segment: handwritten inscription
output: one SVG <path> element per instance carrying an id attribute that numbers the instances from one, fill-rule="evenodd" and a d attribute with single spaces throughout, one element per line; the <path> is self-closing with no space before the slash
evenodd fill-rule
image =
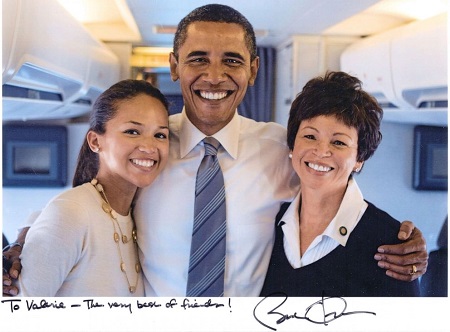
<path id="1" fill-rule="evenodd" d="M 137 301 L 137 307 L 138 309 L 147 308 L 156 308 L 161 307 L 161 304 L 160 304 L 155 301 L 143 302 L 141 303 L 138 299 Z"/>
<path id="2" fill-rule="evenodd" d="M 104 305 L 94 301 L 93 299 L 88 299 L 83 301 L 85 304 L 86 302 L 87 308 L 88 309 L 99 308 L 104 307 Z"/>
<path id="3" fill-rule="evenodd" d="M 276 331 L 275 325 L 278 325 L 292 319 L 301 320 L 316 324 L 327 325 L 333 321 L 344 316 L 359 314 L 367 314 L 376 315 L 376 313 L 368 311 L 357 311 L 347 312 L 347 301 L 341 297 L 324 297 L 310 305 L 304 310 L 304 313 L 292 312 L 294 313 L 284 313 L 281 307 L 287 302 L 288 298 L 285 294 L 273 294 L 272 296 L 266 297 L 259 302 L 255 307 L 253 313 L 255 320 L 263 326 L 274 331 Z"/>
<path id="4" fill-rule="evenodd" d="M 168 310 L 172 312 L 180 311 L 203 310 L 222 313 L 224 309 L 232 313 L 231 298 L 213 298 L 196 298 L 142 299 L 132 299 L 125 301 L 121 299 L 70 299 L 65 298 L 57 299 L 19 299 L 13 298 L 1 300 L 1 304 L 13 314 L 18 311 L 39 311 L 48 310 L 58 312 L 66 310 L 118 311 L 133 314 L 137 311 L 148 310 L 154 311 Z M 314 324 L 327 325 L 336 320 L 343 317 L 357 314 L 376 315 L 373 311 L 347 311 L 347 300 L 341 297 L 327 297 L 323 296 L 313 303 L 298 310 L 298 305 L 292 301 L 288 303 L 288 295 L 277 293 L 259 300 L 253 310 L 253 317 L 257 323 L 268 329 L 276 331 L 276 327 L 288 321 L 300 321 Z"/>
<path id="5" fill-rule="evenodd" d="M 131 304 L 132 303 L 123 304 L 125 303 L 112 302 L 108 302 L 108 305 L 110 309 L 113 308 L 126 308 L 128 309 L 130 313 L 132 313 Z"/>
<path id="6" fill-rule="evenodd" d="M 213 303 L 211 299 L 210 299 L 203 303 L 197 303 L 197 301 L 195 299 L 193 303 L 190 299 L 185 298 L 183 301 L 184 302 L 180 305 L 185 309 L 196 308 L 206 308 L 213 307 L 217 308 L 224 307 L 224 304 L 214 303 Z"/>
<path id="7" fill-rule="evenodd" d="M 38 310 L 51 308 L 56 309 L 66 309 L 64 302 L 57 302 L 59 301 L 49 302 L 44 299 L 40 300 L 42 301 L 36 302 L 33 300 L 27 300 L 25 301 L 26 307 L 28 311 L 34 310 Z M 13 299 L 11 300 L 2 300 L 1 303 L 5 303 L 10 305 L 10 309 L 12 313 L 13 312 L 17 310 L 20 310 L 20 304 L 23 300 Z"/>
<path id="8" fill-rule="evenodd" d="M 31 300 L 14 299 L 2 300 L 1 303 L 10 306 L 10 310 L 12 313 L 22 309 L 24 302 L 28 311 L 44 309 L 56 309 L 79 308 L 85 308 L 89 310 L 102 310 L 109 309 L 113 310 L 118 309 L 118 310 L 123 309 L 128 310 L 131 315 L 134 309 L 138 309 L 168 308 L 166 309 L 180 308 L 184 310 L 203 308 L 222 308 L 226 306 L 223 303 L 215 302 L 211 299 L 206 299 L 184 298 L 181 302 L 177 302 L 177 299 L 173 298 L 164 304 L 164 302 L 161 303 L 156 300 L 143 302 L 142 300 L 137 300 L 134 302 L 129 302 L 107 301 L 103 303 L 93 299 L 85 299 L 80 303 L 73 304 L 66 306 L 64 302 L 60 301 L 49 302 L 45 298 L 39 301 Z M 228 306 L 231 310 L 231 299 L 228 299 Z"/>
<path id="9" fill-rule="evenodd" d="M 64 309 L 66 308 L 63 302 L 56 303 L 58 302 L 56 301 L 53 302 L 55 303 L 49 303 L 44 299 L 37 303 L 33 300 L 29 301 L 27 299 L 26 303 L 28 311 L 33 310 L 31 309 L 36 310 L 50 308 L 60 309 Z"/>

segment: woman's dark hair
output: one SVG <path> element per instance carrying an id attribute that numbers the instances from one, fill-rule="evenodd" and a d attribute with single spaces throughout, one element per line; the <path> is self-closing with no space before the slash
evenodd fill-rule
<path id="1" fill-rule="evenodd" d="M 106 130 L 106 123 L 110 120 L 115 117 L 119 104 L 124 101 L 132 99 L 140 94 L 144 94 L 158 99 L 168 111 L 168 102 L 164 95 L 159 90 L 149 83 L 143 80 L 137 80 L 127 79 L 119 82 L 113 85 L 105 91 L 99 96 L 94 104 L 90 117 L 90 126 L 88 130 L 100 134 L 104 134 Z M 92 180 L 97 175 L 99 168 L 99 160 L 98 155 L 91 150 L 86 139 L 85 139 L 79 153 L 72 185 L 75 187 Z"/>
<path id="2" fill-rule="evenodd" d="M 358 144 L 357 161 L 361 162 L 370 158 L 373 154 L 381 141 L 382 137 L 380 130 L 380 124 L 383 115 L 383 111 L 374 97 L 361 89 L 362 84 L 360 80 L 344 72 L 327 72 L 324 77 L 317 77 L 309 81 L 304 87 L 301 93 L 298 94 L 291 107 L 288 124 L 287 139 L 289 148 L 293 151 L 296 136 L 301 122 L 321 115 L 327 116 L 334 115 L 347 126 L 356 128 L 358 135 Z"/>
<path id="3" fill-rule="evenodd" d="M 174 55 L 178 60 L 179 50 L 184 43 L 187 37 L 187 31 L 190 24 L 197 22 L 235 23 L 241 26 L 244 31 L 246 45 L 249 51 L 251 62 L 257 57 L 256 40 L 255 34 L 251 24 L 240 12 L 228 6 L 219 4 L 207 4 L 209 5 L 202 6 L 195 9 L 182 19 L 179 23 L 174 37 L 173 48 Z"/>

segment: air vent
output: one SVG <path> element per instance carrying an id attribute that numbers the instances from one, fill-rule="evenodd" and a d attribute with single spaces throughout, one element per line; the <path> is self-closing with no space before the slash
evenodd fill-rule
<path id="1" fill-rule="evenodd" d="M 423 101 L 419 104 L 418 108 L 448 108 L 448 100 L 440 100 L 436 101 Z"/>
<path id="2" fill-rule="evenodd" d="M 75 104 L 84 105 L 91 105 L 92 103 L 93 102 L 89 99 L 83 98 L 81 98 L 77 100 L 73 103 Z"/>
<path id="3" fill-rule="evenodd" d="M 26 99 L 42 100 L 51 101 L 62 101 L 63 99 L 61 94 L 57 93 L 28 88 L 24 87 L 20 87 L 7 84 L 2 85 L 2 93 L 3 97 L 21 98 Z"/>
<path id="4" fill-rule="evenodd" d="M 398 108 L 397 106 L 389 102 L 382 102 L 384 103 L 379 103 L 379 104 L 382 109 L 391 108 Z"/>

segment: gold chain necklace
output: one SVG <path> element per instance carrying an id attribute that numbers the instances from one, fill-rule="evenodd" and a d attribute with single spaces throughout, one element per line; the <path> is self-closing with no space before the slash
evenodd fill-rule
<path id="1" fill-rule="evenodd" d="M 135 270 L 137 274 L 136 279 L 134 286 L 131 285 L 126 269 L 126 265 L 123 259 L 119 241 L 122 240 L 123 244 L 127 244 L 129 241 L 128 237 L 123 233 L 119 223 L 116 216 L 117 212 L 112 208 L 108 200 L 105 192 L 102 185 L 98 181 L 95 177 L 90 183 L 91 183 L 100 195 L 103 201 L 102 206 L 103 211 L 108 214 L 111 218 L 114 230 L 113 239 L 117 246 L 118 252 L 120 259 L 120 269 L 124 274 L 126 278 L 129 288 L 130 293 L 135 293 L 139 279 L 141 268 L 139 261 L 137 242 L 137 234 L 135 225 L 134 221 L 132 217 L 131 218 L 133 224 L 133 228 L 131 236 L 134 245 L 136 261 L 135 266 Z M 117 232 L 116 224 L 118 228 L 121 235 Z"/>

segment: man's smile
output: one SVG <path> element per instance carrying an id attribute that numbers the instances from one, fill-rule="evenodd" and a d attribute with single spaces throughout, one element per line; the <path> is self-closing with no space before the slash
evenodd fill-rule
<path id="1" fill-rule="evenodd" d="M 200 96 L 201 98 L 211 100 L 220 100 L 225 98 L 233 92 L 231 91 L 223 92 L 211 92 L 199 90 L 200 91 L 196 91 L 196 94 Z"/>

